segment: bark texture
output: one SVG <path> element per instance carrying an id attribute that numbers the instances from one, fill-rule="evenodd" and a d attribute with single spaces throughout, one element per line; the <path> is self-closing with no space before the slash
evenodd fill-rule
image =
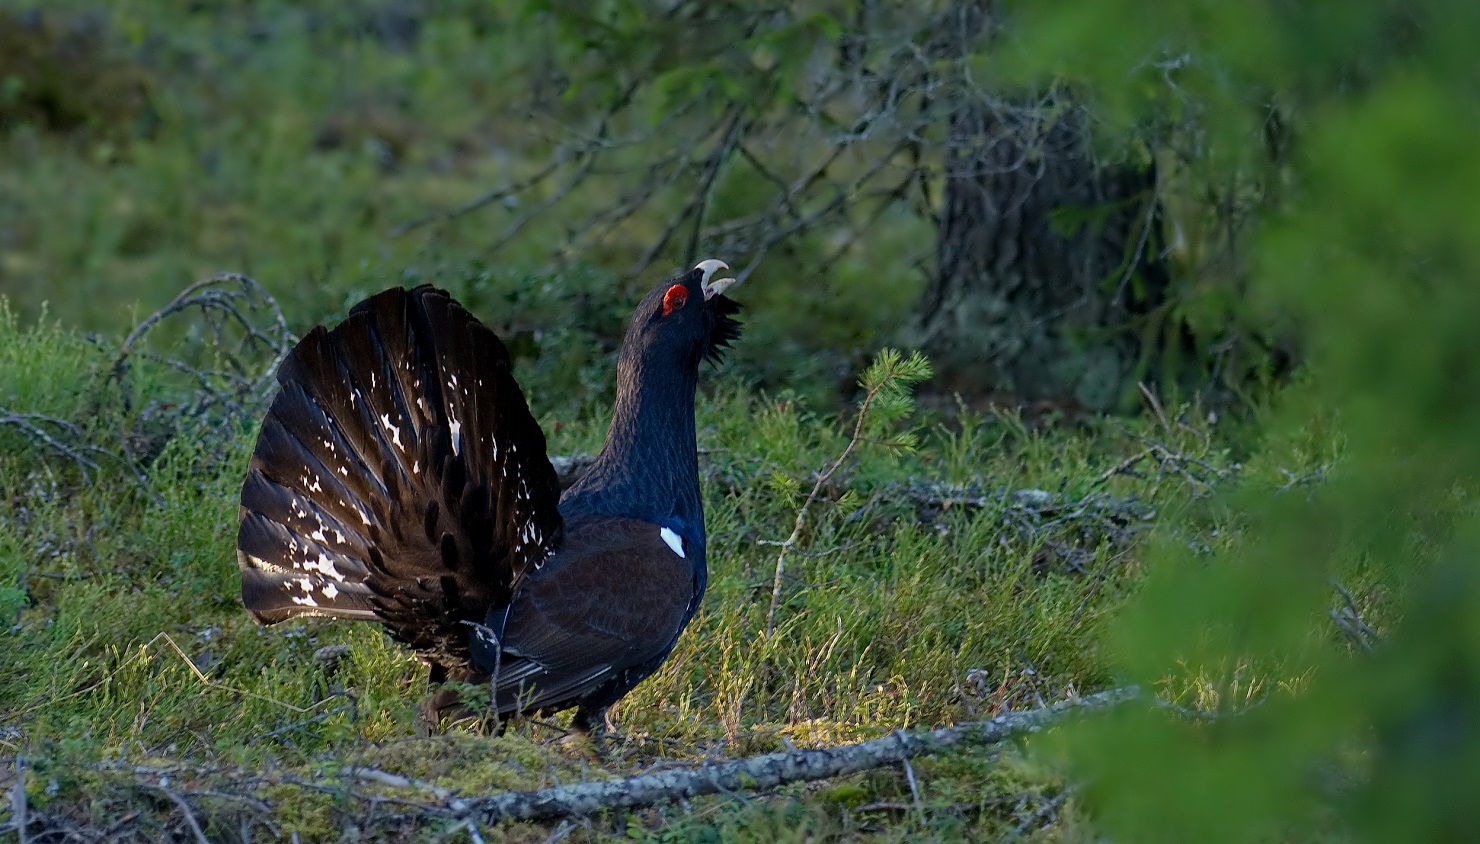
<path id="1" fill-rule="evenodd" d="M 895 732 L 881 739 L 837 747 L 779 752 L 745 759 L 599 782 L 586 782 L 526 792 L 510 792 L 454 801 L 448 805 L 460 816 L 490 825 L 506 818 L 532 820 L 592 814 L 607 808 L 644 806 L 664 800 L 712 794 L 766 790 L 788 783 L 829 778 L 898 763 L 918 755 L 972 745 L 994 745 L 1041 729 L 1076 711 L 1091 711 L 1115 706 L 1139 697 L 1137 688 L 1127 687 L 1069 700 L 1037 709 L 1004 715 L 988 721 L 968 723 L 926 732 Z"/>
<path id="2" fill-rule="evenodd" d="M 905 339 L 929 353 L 946 388 L 1031 402 L 1044 401 L 1096 411 L 1117 409 L 1133 396 L 1135 381 L 1151 367 L 1161 337 L 1141 318 L 1165 301 L 1168 287 L 1155 201 L 1156 175 L 1152 167 L 1100 166 L 1089 146 L 1079 110 L 1069 101 L 1050 100 L 1019 108 L 976 102 L 956 110 L 951 119 L 944 199 L 937 248 L 937 273 L 920 304 Z"/>

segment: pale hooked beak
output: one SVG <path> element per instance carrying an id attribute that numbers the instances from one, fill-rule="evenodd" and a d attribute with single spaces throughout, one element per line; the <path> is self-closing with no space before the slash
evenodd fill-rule
<path id="1" fill-rule="evenodd" d="M 729 270 L 728 264 L 718 259 L 707 259 L 698 263 L 695 268 L 703 271 L 702 288 L 704 297 L 706 301 L 723 292 L 738 283 L 737 279 L 729 277 L 711 280 L 714 275 L 720 270 Z"/>

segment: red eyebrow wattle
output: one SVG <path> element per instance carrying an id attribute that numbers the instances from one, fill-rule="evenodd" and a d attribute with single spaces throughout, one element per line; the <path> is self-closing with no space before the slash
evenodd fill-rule
<path id="1" fill-rule="evenodd" d="M 663 315 L 667 316 L 677 309 L 684 307 L 687 299 L 687 289 L 681 284 L 673 284 L 665 293 L 663 303 Z"/>

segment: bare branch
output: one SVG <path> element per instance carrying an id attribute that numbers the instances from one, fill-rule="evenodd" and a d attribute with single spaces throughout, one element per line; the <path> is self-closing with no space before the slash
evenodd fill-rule
<path id="1" fill-rule="evenodd" d="M 281 359 L 291 348 L 294 339 L 278 304 L 260 283 L 245 275 L 225 272 L 187 286 L 169 303 L 143 320 L 126 337 L 109 370 L 114 378 L 120 377 L 124 363 L 132 352 L 135 345 L 167 317 L 194 307 L 210 316 L 213 310 L 231 318 L 245 333 L 245 342 L 260 343 L 273 350 Z M 244 314 L 239 305 L 251 308 L 267 308 L 271 314 L 273 333 L 269 334 Z M 224 326 L 217 320 L 208 324 L 218 340 Z M 240 290 L 216 289 L 230 284 L 236 285 Z"/>
<path id="2" fill-rule="evenodd" d="M 398 224 L 387 233 L 390 238 L 398 238 L 429 224 L 446 222 L 526 192 L 537 186 L 566 164 L 566 151 L 559 148 L 544 168 L 526 178 L 487 192 L 452 210 L 429 214 Z"/>
<path id="3" fill-rule="evenodd" d="M 155 788 L 176 804 L 180 809 L 187 825 L 198 844 L 211 844 L 196 819 L 192 809 L 182 796 L 166 788 L 156 786 Z"/>
<path id="4" fill-rule="evenodd" d="M 609 808 L 627 808 L 709 794 L 749 792 L 770 789 L 789 783 L 825 779 L 904 762 L 916 756 L 974 746 L 994 746 L 1053 724 L 1069 715 L 1113 708 L 1141 697 L 1137 687 L 1124 687 L 1035 709 L 924 732 L 895 731 L 882 738 L 838 747 L 784 751 L 744 759 L 652 773 L 612 781 L 588 782 L 524 792 L 511 792 L 461 800 L 462 806 L 453 810 L 459 816 L 493 824 L 505 819 L 532 820 L 587 815 Z"/>
<path id="5" fill-rule="evenodd" d="M 1363 651 L 1369 654 L 1375 652 L 1377 644 L 1381 643 L 1382 637 L 1367 624 L 1363 617 L 1356 597 L 1340 581 L 1332 580 L 1331 585 L 1344 600 L 1344 606 L 1339 609 L 1328 610 L 1328 615 L 1347 638 Z"/>
<path id="6" fill-rule="evenodd" d="M 699 260 L 698 254 L 701 236 L 719 174 L 748 128 L 749 124 L 742 125 L 740 118 L 742 112 L 738 105 L 732 107 L 729 119 L 729 126 L 722 141 L 709 161 L 703 183 L 694 200 L 686 207 L 685 215 L 693 211 L 694 220 L 690 238 L 683 260 L 685 267 Z"/>
<path id="7" fill-rule="evenodd" d="M 18 844 L 28 844 L 29 840 L 27 830 L 29 824 L 27 796 L 25 789 L 25 769 L 26 761 L 24 755 L 18 753 L 14 762 L 16 779 L 12 790 L 11 813 L 11 826 L 17 835 Z"/>
<path id="8" fill-rule="evenodd" d="M 0 426 L 14 426 L 34 442 L 59 454 L 75 464 L 84 482 L 91 482 L 90 470 L 96 471 L 101 467 L 95 458 L 105 459 L 122 466 L 130 473 L 140 490 L 161 503 L 163 499 L 151 490 L 144 472 L 127 453 L 115 452 L 88 441 L 81 426 L 71 421 L 41 414 L 12 412 L 0 406 Z"/>

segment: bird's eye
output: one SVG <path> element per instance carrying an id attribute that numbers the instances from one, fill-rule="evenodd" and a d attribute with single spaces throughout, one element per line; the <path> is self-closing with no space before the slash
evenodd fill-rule
<path id="1" fill-rule="evenodd" d="M 681 284 L 674 284 L 666 291 L 663 301 L 663 315 L 667 316 L 676 310 L 683 308 L 687 300 L 687 290 L 685 286 Z"/>

